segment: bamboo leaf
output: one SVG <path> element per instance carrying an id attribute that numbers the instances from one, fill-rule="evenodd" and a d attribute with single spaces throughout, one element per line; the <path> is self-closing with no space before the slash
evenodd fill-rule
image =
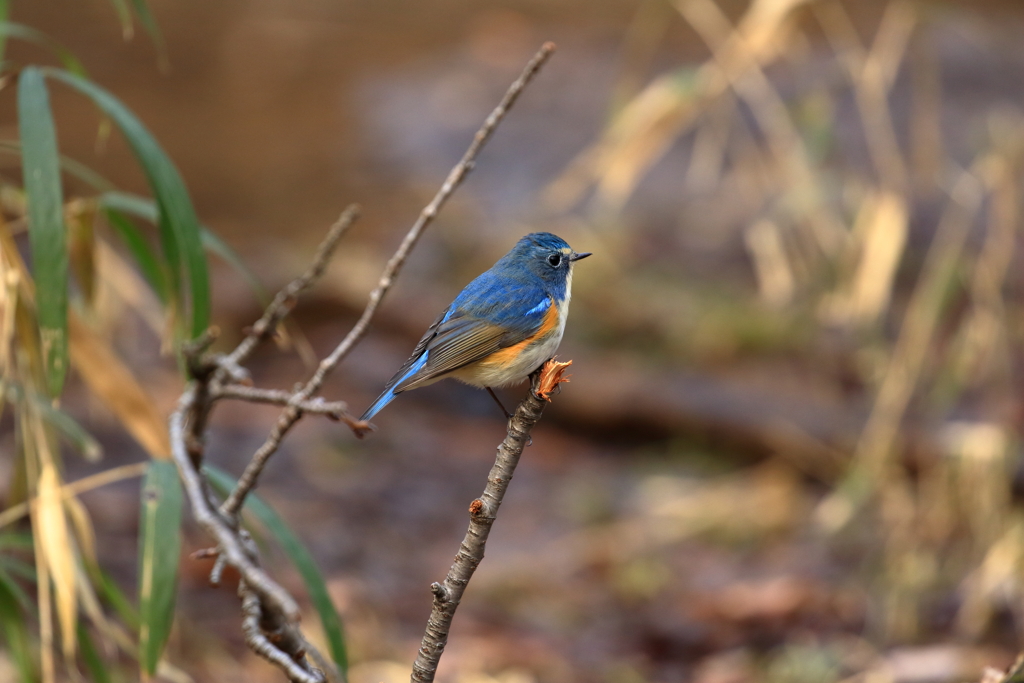
<path id="1" fill-rule="evenodd" d="M 328 643 L 333 661 L 337 664 L 344 680 L 348 666 L 347 653 L 342 622 L 330 598 L 324 579 L 311 554 L 282 518 L 266 503 L 256 495 L 251 494 L 247 497 L 244 509 L 252 513 L 275 539 L 295 566 L 304 581 L 312 603 L 320 618 Z M 224 495 L 234 487 L 235 481 L 228 473 L 206 464 L 204 470 L 211 485 L 215 490 Z"/>
<path id="2" fill-rule="evenodd" d="M 68 414 L 52 406 L 49 401 L 34 392 L 26 392 L 24 388 L 8 379 L 0 383 L 0 396 L 12 403 L 19 403 L 29 399 L 33 404 L 33 408 L 38 411 L 43 420 L 56 429 L 87 461 L 92 462 L 98 461 L 102 456 L 102 447 L 96 439 L 83 427 Z"/>
<path id="3" fill-rule="evenodd" d="M 157 51 L 158 57 L 162 68 L 168 68 L 166 48 L 160 31 L 147 0 L 131 0 L 134 9 L 140 21 L 150 37 Z"/>
<path id="4" fill-rule="evenodd" d="M 163 304 L 168 304 L 170 299 L 166 271 L 149 243 L 132 221 L 121 211 L 111 208 L 106 208 L 105 215 L 108 223 L 114 230 L 128 249 L 151 288 Z"/>
<path id="5" fill-rule="evenodd" d="M 6 583 L 0 582 L 0 623 L 5 640 L 5 646 L 11 654 L 22 681 L 27 683 L 36 680 L 36 675 L 34 663 L 34 655 L 29 642 L 28 631 L 23 613 L 19 610 L 17 598 L 9 592 L 9 588 Z"/>
<path id="6" fill-rule="evenodd" d="M 175 301 L 181 301 L 183 268 L 188 280 L 191 326 L 188 334 L 194 337 L 202 333 L 209 326 L 210 304 L 209 280 L 198 220 L 185 185 L 176 167 L 138 118 L 116 98 L 103 88 L 73 73 L 57 69 L 45 69 L 44 73 L 52 79 L 58 80 L 85 95 L 118 126 L 144 170 L 160 211 L 158 224 L 164 256 L 170 271 L 170 289 Z"/>
<path id="7" fill-rule="evenodd" d="M 84 67 L 75 55 L 45 34 L 38 30 L 28 26 L 8 21 L 0 21 L 0 37 L 7 38 L 14 38 L 37 45 L 51 51 L 55 55 L 68 71 L 86 78 L 87 73 Z"/>
<path id="8" fill-rule="evenodd" d="M 17 577 L 34 582 L 36 577 L 35 567 L 27 562 L 13 557 L 0 557 L 0 572 L 4 573 L 9 576 Z"/>
<path id="9" fill-rule="evenodd" d="M 7 591 L 14 599 L 16 604 L 26 613 L 31 613 L 34 608 L 34 604 L 30 596 L 15 580 L 16 575 L 34 582 L 36 574 L 33 568 L 25 562 L 11 558 L 0 558 L 4 562 L 0 562 L 0 588 Z"/>
<path id="10" fill-rule="evenodd" d="M 101 207 L 114 210 L 157 224 L 159 220 L 159 209 L 154 201 L 145 197 L 126 192 L 111 190 L 103 193 L 98 199 Z"/>
<path id="11" fill-rule="evenodd" d="M 94 644 L 88 630 L 84 624 L 79 624 L 77 631 L 79 641 L 81 644 L 82 658 L 89 674 L 89 679 L 94 683 L 110 683 L 111 679 L 107 670 L 107 667 Z"/>
<path id="12" fill-rule="evenodd" d="M 140 622 L 138 612 L 132 604 L 130 600 L 111 577 L 102 568 L 96 567 L 98 574 L 94 580 L 104 601 L 116 612 L 119 619 L 123 622 L 125 626 L 133 630 L 138 630 Z"/>
<path id="13" fill-rule="evenodd" d="M 256 275 L 242 260 L 234 250 L 209 229 L 200 225 L 202 243 L 207 251 L 216 255 L 233 268 L 244 278 L 262 305 L 269 303 L 269 297 Z M 154 223 L 158 221 L 158 211 L 154 202 L 147 198 L 121 191 L 108 191 L 99 197 L 100 205 Z"/>
<path id="14" fill-rule="evenodd" d="M 266 306 L 270 301 L 268 294 L 256 275 L 241 259 L 235 251 L 217 235 L 211 231 L 204 228 L 202 232 L 202 240 L 205 247 L 209 252 L 214 253 L 244 278 L 257 299 L 262 306 Z"/>
<path id="15" fill-rule="evenodd" d="M 68 156 L 60 155 L 59 158 L 62 171 L 88 185 L 93 189 L 99 191 L 110 191 L 116 186 L 90 167 Z M 20 142 L 12 140 L 0 140 L 0 152 L 21 156 L 22 150 Z"/>
<path id="16" fill-rule="evenodd" d="M 128 4 L 127 0 L 110 0 L 117 14 L 122 30 L 122 36 L 125 41 L 130 40 L 134 35 L 134 26 L 130 8 Z"/>
<path id="17" fill-rule="evenodd" d="M 10 549 L 31 550 L 34 546 L 32 536 L 27 533 L 16 532 L 14 533 L 8 533 L 0 534 L 0 550 Z"/>
<path id="18" fill-rule="evenodd" d="M 180 534 L 182 495 L 176 468 L 170 461 L 152 461 L 149 466 L 142 488 L 142 503 L 140 529 L 139 600 L 140 627 L 139 632 L 139 660 L 143 671 L 152 676 L 155 672 L 173 622 L 176 585 L 180 548 Z"/>
<path id="19" fill-rule="evenodd" d="M 0 0 L 0 24 L 7 23 L 10 11 L 9 0 Z M 3 35 L 0 35 L 0 64 L 2 64 L 4 58 L 6 47 L 6 40 L 7 36 Z"/>
<path id="20" fill-rule="evenodd" d="M 18 89 L 18 116 L 23 155 L 23 177 L 28 200 L 29 232 L 36 292 L 37 314 L 48 391 L 53 398 L 61 393 L 68 363 L 67 328 L 67 302 L 68 256 L 63 211 L 63 198 L 56 135 L 46 86 L 40 69 L 28 66 L 20 75 Z"/>

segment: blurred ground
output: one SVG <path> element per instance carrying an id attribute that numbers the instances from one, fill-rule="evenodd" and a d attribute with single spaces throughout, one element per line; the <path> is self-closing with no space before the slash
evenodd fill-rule
<path id="1" fill-rule="evenodd" d="M 815 521 L 858 445 L 944 205 L 932 195 L 913 195 L 902 267 L 893 275 L 892 304 L 874 327 L 851 329 L 822 323 L 811 296 L 773 305 L 747 228 L 770 211 L 722 180 L 693 179 L 701 136 L 670 147 L 617 212 L 584 203 L 552 210 L 545 193 L 580 151 L 600 136 L 616 107 L 658 74 L 708 58 L 702 41 L 676 13 L 625 1 L 477 4 L 456 0 L 414 3 L 154 2 L 172 65 L 163 75 L 147 39 L 122 42 L 109 2 L 14 2 L 13 18 L 50 34 L 78 54 L 93 76 L 133 108 L 179 164 L 203 221 L 237 249 L 271 289 L 300 272 L 326 228 L 348 201 L 359 201 L 366 211 L 323 283 L 296 315 L 316 351 L 324 353 L 347 331 L 386 258 L 519 68 L 543 40 L 555 40 L 560 50 L 505 123 L 466 184 L 419 245 L 368 337 L 324 391 L 361 411 L 458 289 L 531 229 L 550 229 L 595 257 L 580 264 L 562 357 L 574 359 L 573 380 L 549 409 L 510 489 L 479 572 L 467 592 L 442 664 L 442 680 L 472 683 L 688 681 L 707 683 L 838 681 L 870 669 L 878 681 L 930 683 L 976 679 L 985 664 L 1006 666 L 1021 642 L 1020 542 L 1011 542 L 1022 513 L 1010 487 L 1018 470 L 1020 318 L 1024 284 L 1018 256 L 1006 268 L 1002 314 L 1010 349 L 985 384 L 944 384 L 946 361 L 925 364 L 926 381 L 906 412 L 898 449 L 916 502 L 908 536 L 891 533 L 909 518 L 882 504 L 879 516 L 828 534 Z M 443 383 L 402 397 L 378 417 L 379 431 L 362 443 L 333 423 L 304 422 L 268 470 L 260 491 L 309 543 L 327 576 L 351 638 L 354 683 L 405 680 L 430 607 L 429 583 L 443 577 L 465 529 L 467 504 L 480 492 L 504 426 L 486 394 Z M 1024 12 L 1017 1 L 919 4 L 941 72 L 941 133 L 950 164 L 968 167 L 994 125 L 992 112 L 1017 114 L 1024 91 Z M 233 592 L 205 586 L 206 567 L 184 559 L 181 617 L 168 657 L 200 681 L 272 681 L 280 676 L 242 647 Z M 830 149 L 814 162 L 839 203 L 858 204 L 873 159 L 857 127 L 854 97 L 840 93 L 829 102 Z M 146 189 L 122 141 L 112 138 L 96 151 L 96 118 L 69 96 L 57 95 L 62 150 L 131 190 Z M 110 569 L 130 587 L 135 559 L 137 486 L 129 482 L 85 495 Z M 816 99 L 802 97 L 805 78 L 841 79 L 820 29 L 804 18 L 806 42 L 766 70 L 793 109 L 807 114 L 810 140 Z M 217 465 L 237 472 L 268 430 L 276 412 L 225 404 L 217 414 L 210 451 Z M 129 317 L 118 341 L 162 406 L 170 407 L 180 388 L 172 361 L 155 359 L 156 338 Z M 235 273 L 217 265 L 214 316 L 228 338 L 257 317 L 259 307 Z M 108 456 L 98 467 L 69 463 L 76 475 L 143 457 L 96 406 L 78 408 L 73 385 L 66 405 L 105 440 Z M 996 471 L 946 465 L 957 439 L 980 425 L 1001 429 Z M 902 145 L 918 130 L 912 70 L 897 68 L 891 95 L 892 118 Z M 257 385 L 288 387 L 305 371 L 295 356 L 267 350 L 253 363 Z M 972 297 L 952 295 L 931 343 L 951 348 Z M 845 2 L 856 28 L 869 43 L 891 3 Z M 977 220 L 966 239 L 970 254 L 983 252 L 988 234 Z M 286 586 L 301 594 L 301 583 L 279 564 Z M 195 530 L 184 545 L 188 553 L 205 543 Z M 12 46 L 12 58 L 25 62 L 37 53 Z M 757 111 L 739 106 L 736 120 L 756 119 Z M 747 3 L 721 3 L 734 19 Z M 981 516 L 975 526 L 957 526 L 973 510 Z M 0 121 L 14 121 L 8 97 Z M 3 124 L 0 137 L 14 137 L 14 123 Z"/>

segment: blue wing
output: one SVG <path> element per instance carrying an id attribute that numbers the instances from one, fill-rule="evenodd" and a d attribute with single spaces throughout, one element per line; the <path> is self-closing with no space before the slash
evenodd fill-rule
<path id="1" fill-rule="evenodd" d="M 531 337 L 539 330 L 552 303 L 551 297 L 542 289 L 531 284 L 499 277 L 488 271 L 469 284 L 446 311 L 431 325 L 407 361 L 388 383 L 380 396 L 360 419 L 369 420 L 401 392 L 413 388 L 486 357 L 498 350 L 511 346 Z"/>

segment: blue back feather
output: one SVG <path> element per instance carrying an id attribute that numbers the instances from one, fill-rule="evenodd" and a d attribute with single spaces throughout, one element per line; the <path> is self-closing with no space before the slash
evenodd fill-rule
<path id="1" fill-rule="evenodd" d="M 426 333 L 403 368 L 391 378 L 381 396 L 368 408 L 361 419 L 369 420 L 391 401 L 406 387 L 415 385 L 438 373 L 450 372 L 437 366 L 437 355 L 441 347 L 454 341 L 459 335 L 470 334 L 474 330 L 501 328 L 500 346 L 510 345 L 534 335 L 543 323 L 552 299 L 559 305 L 565 300 L 570 264 L 567 259 L 558 267 L 549 265 L 546 260 L 553 253 L 571 249 L 565 241 L 550 233 L 533 233 L 524 237 L 490 269 L 469 283 Z M 460 362 L 471 362 L 475 355 L 468 349 L 459 353 Z M 489 343 L 492 349 L 496 338 L 491 334 Z M 472 337 L 462 337 L 464 342 Z"/>

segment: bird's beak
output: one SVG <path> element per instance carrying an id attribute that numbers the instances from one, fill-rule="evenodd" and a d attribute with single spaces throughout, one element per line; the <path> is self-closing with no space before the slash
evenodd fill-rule
<path id="1" fill-rule="evenodd" d="M 591 251 L 584 253 L 573 253 L 570 257 L 570 261 L 573 262 L 583 259 L 592 255 Z"/>

